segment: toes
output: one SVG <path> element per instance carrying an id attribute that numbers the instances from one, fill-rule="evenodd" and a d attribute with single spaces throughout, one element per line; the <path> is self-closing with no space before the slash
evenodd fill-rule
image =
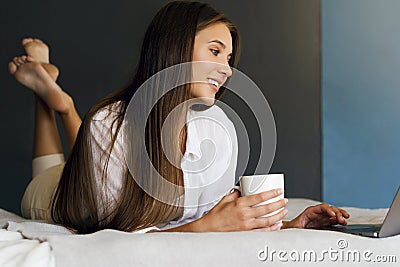
<path id="1" fill-rule="evenodd" d="M 43 43 L 41 44 L 45 43 L 41 40 L 36 38 L 32 40 L 36 41 L 34 42 Z"/>
<path id="2" fill-rule="evenodd" d="M 41 39 L 35 38 L 25 38 L 22 40 L 22 44 L 24 47 L 30 44 L 36 43 L 40 45 L 44 45 L 45 44 Z"/>
<path id="3" fill-rule="evenodd" d="M 32 57 L 28 55 L 27 57 L 26 55 L 26 62 L 34 62 L 35 61 L 33 57 L 32 59 Z"/>
<path id="4" fill-rule="evenodd" d="M 25 57 L 25 55 L 20 58 L 23 60 L 23 63 L 28 63 L 36 61 L 30 56 L 26 55 Z"/>
<path id="5" fill-rule="evenodd" d="M 18 57 L 17 60 L 20 65 L 24 64 L 25 62 L 26 61 L 22 58 L 25 56 L 20 56 L 22 57 Z"/>
<path id="6" fill-rule="evenodd" d="M 21 65 L 29 62 L 33 62 L 35 60 L 32 57 L 28 56 L 22 56 L 18 57 L 14 57 L 12 61 L 16 66 L 17 67 L 21 66 Z"/>
<path id="7" fill-rule="evenodd" d="M 13 75 L 17 70 L 17 68 L 16 64 L 12 61 L 10 63 L 9 61 L 8 67 L 9 73 Z"/>
<path id="8" fill-rule="evenodd" d="M 19 57 L 14 57 L 13 60 L 13 62 L 18 68 L 20 64 L 18 58 Z"/>
<path id="9" fill-rule="evenodd" d="M 29 43 L 33 41 L 33 38 L 24 38 L 22 41 L 22 45 L 24 46 Z"/>

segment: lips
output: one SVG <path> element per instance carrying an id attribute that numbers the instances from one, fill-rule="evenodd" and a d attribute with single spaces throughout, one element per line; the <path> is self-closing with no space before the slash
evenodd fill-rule
<path id="1" fill-rule="evenodd" d="M 209 84 L 212 89 L 216 92 L 218 91 L 223 82 L 222 80 L 215 78 L 209 78 L 207 79 Z"/>
<path id="2" fill-rule="evenodd" d="M 216 92 L 218 92 L 219 88 L 220 87 L 218 87 L 213 84 L 209 83 L 209 85 L 213 91 L 214 90 Z"/>
<path id="3" fill-rule="evenodd" d="M 222 85 L 223 81 L 223 80 L 216 78 L 212 77 L 208 77 L 208 81 L 210 82 L 211 81 L 218 83 L 218 87 L 220 87 Z"/>

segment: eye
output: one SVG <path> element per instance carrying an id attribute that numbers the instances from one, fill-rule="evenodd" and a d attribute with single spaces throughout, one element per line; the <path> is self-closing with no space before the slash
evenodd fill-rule
<path id="1" fill-rule="evenodd" d="M 219 50 L 214 49 L 210 49 L 210 50 L 216 57 L 219 53 Z"/>

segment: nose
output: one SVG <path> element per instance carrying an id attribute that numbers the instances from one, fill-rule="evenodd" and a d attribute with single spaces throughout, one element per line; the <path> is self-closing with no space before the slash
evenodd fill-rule
<path id="1" fill-rule="evenodd" d="M 232 74 L 232 70 L 230 66 L 228 65 L 230 64 L 219 64 L 218 71 L 218 72 L 226 77 L 230 77 Z"/>

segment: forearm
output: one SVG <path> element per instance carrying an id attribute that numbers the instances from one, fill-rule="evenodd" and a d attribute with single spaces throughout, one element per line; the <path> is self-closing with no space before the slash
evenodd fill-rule
<path id="1" fill-rule="evenodd" d="M 164 230 L 152 230 L 146 233 L 161 232 L 205 232 L 209 231 L 205 226 L 201 218 L 197 220 L 180 226 Z"/>

